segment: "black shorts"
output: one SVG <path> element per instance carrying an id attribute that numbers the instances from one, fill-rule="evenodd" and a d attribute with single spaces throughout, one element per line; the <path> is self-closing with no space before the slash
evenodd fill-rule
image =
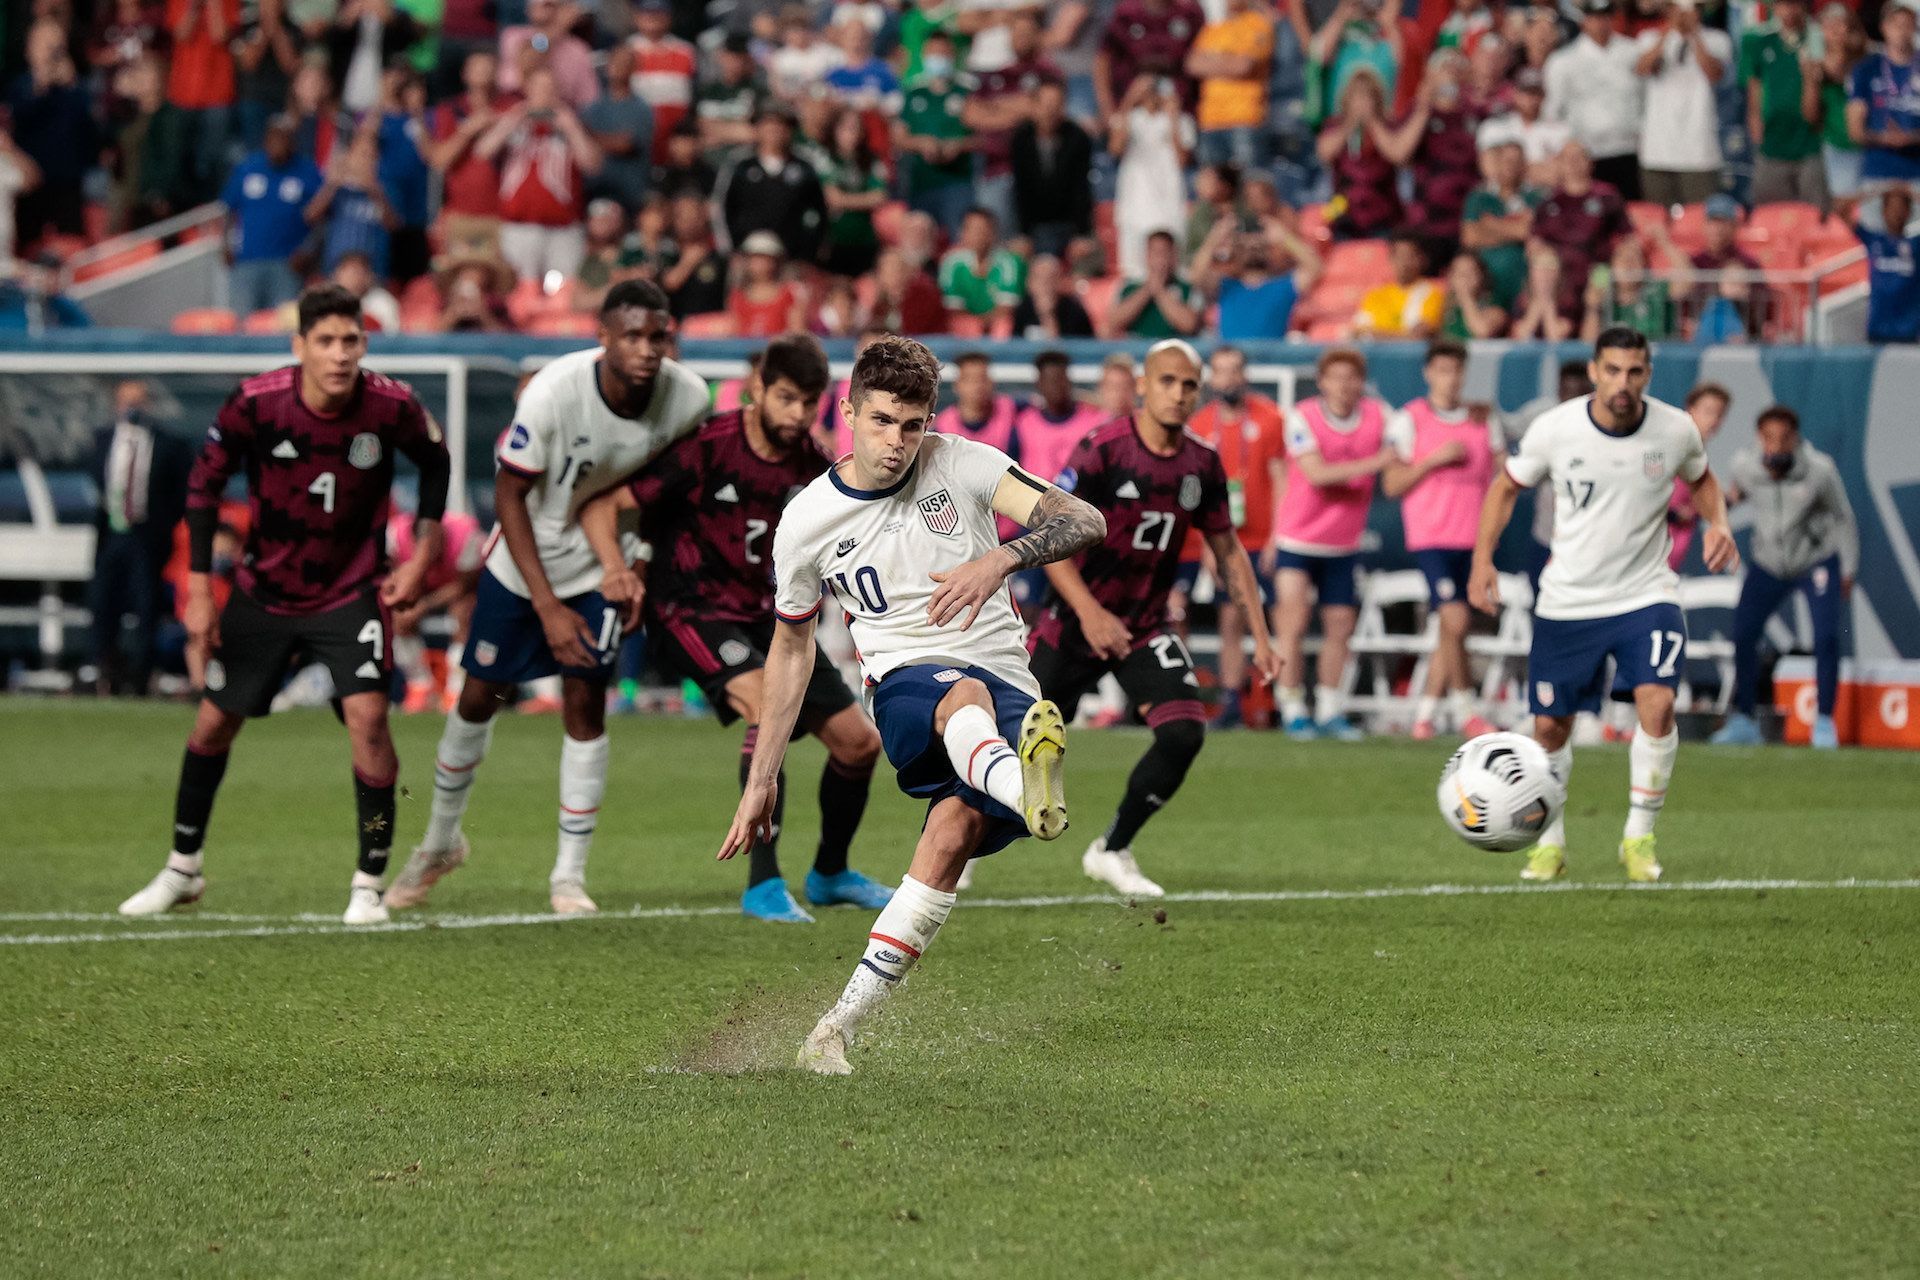
<path id="1" fill-rule="evenodd" d="M 741 674 L 764 669 L 773 637 L 775 622 L 747 623 L 652 617 L 647 626 L 649 649 L 661 668 L 677 678 L 689 679 L 699 686 L 721 724 L 730 725 L 740 718 L 726 694 L 726 684 Z M 816 643 L 813 671 L 803 698 L 798 727 L 809 732 L 857 701 L 834 665 Z"/>
<path id="2" fill-rule="evenodd" d="M 220 645 L 207 668 L 205 696 L 227 715 L 264 717 L 295 664 L 321 663 L 329 670 L 338 699 L 362 693 L 390 694 L 392 669 L 389 618 L 372 590 L 323 612 L 300 615 L 272 614 L 245 593 L 235 589 L 220 617 Z"/>
<path id="3" fill-rule="evenodd" d="M 1045 697 L 1057 703 L 1068 720 L 1073 719 L 1081 699 L 1095 688 L 1102 676 L 1112 673 L 1135 708 L 1150 707 L 1161 713 L 1174 708 L 1195 718 L 1203 718 L 1200 687 L 1189 652 L 1176 634 L 1169 632 L 1156 633 L 1135 644 L 1126 658 L 1116 661 L 1100 658 L 1087 649 L 1076 624 L 1069 620 L 1058 645 L 1037 641 L 1030 654 L 1031 669 Z"/>

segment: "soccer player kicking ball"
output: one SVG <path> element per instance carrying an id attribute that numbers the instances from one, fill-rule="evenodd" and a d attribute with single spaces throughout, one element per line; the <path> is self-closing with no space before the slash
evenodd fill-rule
<path id="1" fill-rule="evenodd" d="M 1665 800 L 1679 741 L 1674 718 L 1674 695 L 1684 660 L 1686 637 L 1676 574 L 1668 565 L 1667 507 L 1676 475 L 1690 483 L 1705 531 L 1701 548 L 1710 571 L 1728 571 L 1738 564 L 1722 489 L 1708 465 L 1699 430 L 1683 410 L 1645 396 L 1651 368 L 1646 338 L 1617 326 L 1599 334 L 1590 368 L 1595 392 L 1542 414 L 1492 485 L 1482 511 L 1469 588 L 1473 606 L 1491 614 L 1499 609 L 1498 576 L 1491 557 L 1521 489 L 1547 481 L 1556 497 L 1550 559 L 1541 578 L 1528 668 L 1536 735 L 1563 781 L 1571 774 L 1570 731 L 1577 711 L 1598 711 L 1611 655 L 1623 685 L 1632 688 L 1639 721 L 1630 746 L 1630 809 L 1619 854 L 1630 881 L 1651 882 L 1661 878 L 1653 828 Z M 1566 872 L 1565 814 L 1558 816 L 1529 855 L 1522 879 L 1546 882 Z"/>
<path id="2" fill-rule="evenodd" d="M 782 757 L 804 702 L 816 656 L 813 633 L 824 589 L 847 612 L 884 747 L 903 791 L 929 801 L 928 815 L 906 877 L 876 921 L 850 983 L 802 1044 L 798 1065 L 825 1074 L 849 1074 L 846 1050 L 858 1026 L 889 994 L 931 942 L 951 910 L 960 873 L 970 858 L 991 854 L 1022 834 L 1054 840 L 1067 828 L 1062 766 L 1065 734 L 1058 706 L 1039 697 L 1006 581 L 1012 573 L 1072 555 L 1101 539 L 1105 522 L 1090 505 L 1021 471 L 1002 451 L 964 438 L 927 433 L 941 367 L 929 350 L 911 339 L 884 335 L 859 354 L 841 414 L 851 425 L 854 449 L 786 506 L 774 538 L 777 624 L 765 665 L 764 716 L 744 795 L 717 856 L 729 859 L 765 837 L 774 822 Z M 1005 515 L 1030 531 L 1003 546 L 997 537 L 996 515 Z"/>
<path id="3" fill-rule="evenodd" d="M 1176 793 L 1203 744 L 1207 716 L 1190 656 L 1170 624 L 1168 603 L 1189 529 L 1199 529 L 1214 557 L 1230 596 L 1246 617 L 1255 642 L 1255 667 L 1265 680 L 1277 675 L 1278 659 L 1269 641 L 1255 572 L 1232 523 L 1227 477 L 1216 450 L 1185 430 L 1197 406 L 1202 370 L 1197 352 L 1186 343 L 1173 338 L 1149 349 L 1139 383 L 1140 409 L 1091 432 L 1072 453 L 1058 483 L 1104 513 L 1106 536 L 1079 557 L 1047 565 L 1052 600 L 1036 625 L 1031 642 L 1033 669 L 1043 691 L 1070 715 L 1103 675 L 1113 673 L 1152 731 L 1152 743 L 1133 771 L 1112 823 L 1082 856 L 1084 874 L 1132 897 L 1161 897 L 1165 890 L 1141 873 L 1130 847 L 1137 832 Z"/>
<path id="4" fill-rule="evenodd" d="M 437 553 L 452 462 L 438 430 L 406 385 L 360 368 L 367 344 L 358 300 L 338 286 L 321 286 L 301 295 L 292 350 L 299 363 L 248 379 L 218 412 L 189 481 L 190 572 L 185 620 L 191 646 L 206 662 L 205 691 L 187 746 L 176 797 L 173 851 L 154 880 L 118 907 L 123 916 L 152 916 L 198 900 L 205 890 L 201 849 L 232 744 L 249 716 L 266 716 L 296 654 L 329 668 L 351 745 L 360 848 L 344 922 L 375 925 L 389 919 L 380 892 L 394 829 L 397 759 L 387 725 L 393 653 L 389 611 L 412 604 Z M 210 575 L 220 502 L 230 477 L 245 469 L 253 518 L 232 596 L 216 615 Z M 386 532 L 396 452 L 405 454 L 420 471 L 414 555 L 384 578 Z"/>
<path id="5" fill-rule="evenodd" d="M 644 601 L 651 654 L 666 670 L 698 683 L 723 726 L 746 720 L 739 775 L 745 788 L 766 704 L 766 664 L 776 628 L 770 558 L 771 537 L 784 504 L 831 465 L 809 435 L 830 376 L 826 353 L 812 336 L 796 335 L 773 340 L 747 382 L 747 398 L 741 409 L 713 416 L 698 432 L 675 443 L 626 486 L 596 499 L 582 510 L 581 522 L 605 570 L 602 593 L 628 610 L 626 625 L 636 625 Z M 818 786 L 821 838 L 803 893 L 815 907 L 845 903 L 879 910 L 893 892 L 848 866 L 849 847 L 865 810 L 881 737 L 832 664 L 817 652 L 797 723 L 820 739 L 829 755 Z M 776 852 L 787 789 L 781 772 L 771 830 L 752 847 L 742 911 L 750 917 L 782 923 L 811 923 L 781 878 Z M 629 566 L 617 533 L 617 509 L 637 505 L 650 558 Z"/>
<path id="6" fill-rule="evenodd" d="M 1496 444 L 1486 413 L 1475 414 L 1461 400 L 1468 351 L 1463 343 L 1443 338 L 1429 346 L 1423 369 L 1429 393 L 1407 404 L 1388 419 L 1384 438 L 1396 455 L 1382 477 L 1386 496 L 1401 499 L 1405 539 L 1429 585 L 1429 606 L 1440 622 L 1438 639 L 1417 708 L 1411 736 L 1418 741 L 1434 738 L 1441 696 L 1449 696 L 1454 729 L 1471 738 L 1494 730 L 1475 710 L 1466 644 L 1470 623 L 1467 590 L 1481 507 L 1493 476 Z"/>
<path id="7" fill-rule="evenodd" d="M 576 518 L 581 505 L 631 474 L 704 421 L 709 398 L 704 380 L 666 356 L 674 335 L 665 295 L 650 281 L 625 281 L 610 288 L 599 313 L 599 347 L 561 356 L 536 372 L 519 399 L 512 424 L 496 446 L 496 534 L 479 584 L 462 664 L 468 676 L 437 748 L 434 797 L 427 833 L 386 895 L 390 908 L 417 907 L 440 878 L 464 862 L 470 849 L 460 826 L 477 768 L 487 752 L 495 713 L 518 683 L 560 674 L 564 685 L 558 850 L 549 885 L 552 910 L 563 915 L 597 911 L 585 888 L 586 861 L 607 779 L 606 694 L 621 639 L 622 609 L 600 593 L 602 569 Z"/>

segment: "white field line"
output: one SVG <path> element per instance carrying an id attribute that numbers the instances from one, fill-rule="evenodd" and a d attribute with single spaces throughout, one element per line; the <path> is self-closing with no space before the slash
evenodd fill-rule
<path id="1" fill-rule="evenodd" d="M 123 927 L 110 933 L 0 934 L 0 946 L 352 934 L 417 933 L 438 929 L 471 929 L 547 925 L 576 925 L 595 921 L 706 918 L 738 915 L 734 906 L 682 907 L 672 906 L 568 917 L 542 913 L 424 916 L 400 919 L 384 925 L 347 926 L 331 915 L 307 914 L 272 916 L 193 914 L 131 921 L 110 913 L 0 913 L 0 923 L 115 922 Z M 1833 880 L 1767 879 L 1727 879 L 1633 884 L 1622 882 L 1469 885 L 1441 884 L 1351 889 L 1248 891 L 1217 890 L 1171 893 L 1156 903 L 1273 903 L 1589 893 L 1688 893 L 1841 890 L 1899 891 L 1920 889 L 1920 879 L 1845 879 Z M 1110 895 L 1087 894 L 961 900 L 958 905 L 972 910 L 1125 905 L 1126 900 Z M 192 928 L 199 920 L 247 927 Z"/>

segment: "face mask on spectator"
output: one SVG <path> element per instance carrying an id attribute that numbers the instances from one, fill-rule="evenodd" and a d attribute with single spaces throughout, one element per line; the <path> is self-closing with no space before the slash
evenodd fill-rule
<path id="1" fill-rule="evenodd" d="M 1767 453 L 1763 455 L 1762 461 L 1767 470 L 1776 476 L 1783 476 L 1791 470 L 1795 456 L 1792 451 L 1778 453 Z"/>
<path id="2" fill-rule="evenodd" d="M 922 68 L 926 76 L 932 79 L 944 79 L 951 75 L 953 68 L 953 60 L 945 55 L 933 55 L 923 58 Z"/>

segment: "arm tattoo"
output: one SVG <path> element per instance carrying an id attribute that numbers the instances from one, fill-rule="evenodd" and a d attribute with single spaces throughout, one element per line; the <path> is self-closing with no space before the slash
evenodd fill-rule
<path id="1" fill-rule="evenodd" d="M 1011 554 L 1019 571 L 1068 558 L 1101 540 L 1106 532 L 1105 518 L 1091 505 L 1058 488 L 1050 487 L 1038 498 L 1032 514 L 1029 533 L 1004 545 L 1004 549 Z"/>

